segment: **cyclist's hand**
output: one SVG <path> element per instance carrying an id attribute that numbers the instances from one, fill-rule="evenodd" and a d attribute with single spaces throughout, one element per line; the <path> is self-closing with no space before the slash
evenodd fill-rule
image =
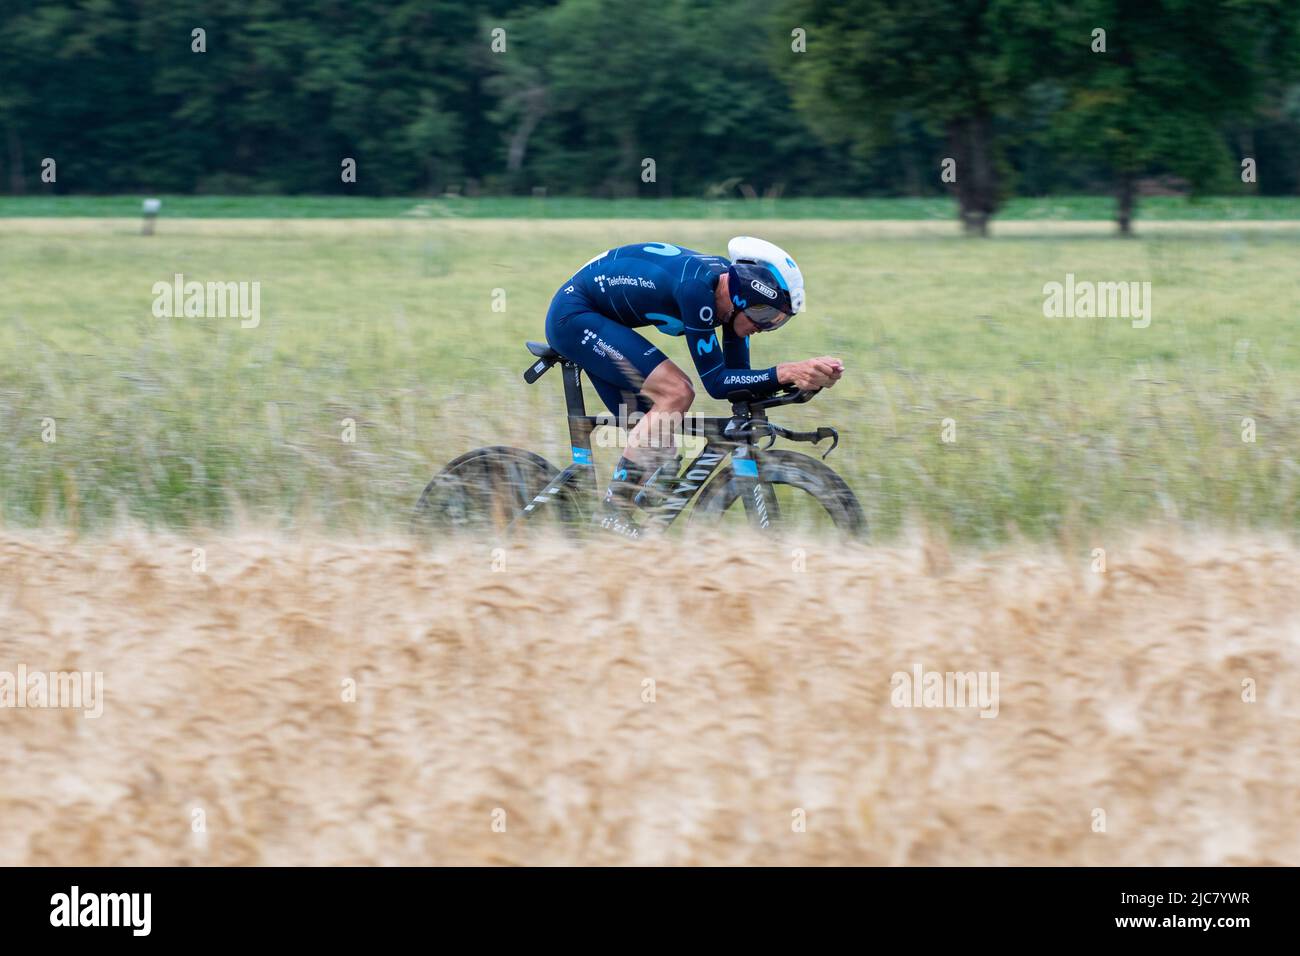
<path id="1" fill-rule="evenodd" d="M 827 373 L 831 379 L 831 384 L 840 380 L 844 370 L 844 363 L 839 359 L 827 356 L 824 356 L 810 361 L 812 361 L 820 364 L 827 369 Z"/>
<path id="2" fill-rule="evenodd" d="M 831 387 L 842 375 L 845 366 L 840 360 L 826 356 L 798 362 L 782 363 L 777 366 L 777 378 L 782 384 L 793 385 L 802 390 L 810 390 Z"/>

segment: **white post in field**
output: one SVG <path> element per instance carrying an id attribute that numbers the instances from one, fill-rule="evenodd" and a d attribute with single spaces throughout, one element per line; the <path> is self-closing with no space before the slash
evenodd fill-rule
<path id="1" fill-rule="evenodd" d="M 155 223 L 161 207 L 161 200 L 156 198 L 147 198 L 143 200 L 142 208 L 144 217 L 142 228 L 142 235 L 151 235 L 154 233 Z"/>

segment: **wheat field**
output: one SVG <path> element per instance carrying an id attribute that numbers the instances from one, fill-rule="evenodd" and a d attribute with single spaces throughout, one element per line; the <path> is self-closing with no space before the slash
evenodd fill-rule
<path id="1" fill-rule="evenodd" d="M 828 462 L 856 491 L 875 535 L 871 546 L 685 534 L 642 543 L 456 540 L 425 547 L 400 535 L 420 489 L 444 462 L 479 444 L 517 444 L 563 464 L 570 454 L 558 379 L 527 387 L 519 377 L 553 289 L 580 264 L 609 245 L 658 237 L 718 251 L 749 219 L 457 219 L 431 208 L 398 220 L 171 219 L 148 239 L 128 219 L 7 219 L 0 241 L 0 596 L 0 864 L 579 864 L 1300 865 L 1300 464 L 1300 340 L 1292 333 L 1297 220 L 1143 222 L 1137 240 L 1112 240 L 1108 222 L 998 222 L 992 242 L 966 243 L 949 221 L 770 220 L 761 233 L 793 250 L 810 280 L 810 315 L 756 348 L 757 363 L 829 353 L 846 360 L 846 379 L 815 402 L 773 416 L 789 428 L 835 424 L 845 439 Z M 1070 276 L 1152 283 L 1153 322 L 1045 318 L 1043 284 Z M 196 280 L 261 283 L 260 323 L 153 315 L 152 285 L 181 273 Z M 18 677 L 88 673 L 96 706 L 17 706 Z M 993 695 L 977 702 L 907 695 L 908 680 L 969 674 Z M 701 398 L 695 411 L 723 415 L 726 405 Z M 602 479 L 615 455 L 596 452 Z"/>
<path id="2" fill-rule="evenodd" d="M 1103 572 L 1090 542 L 1049 550 L 1023 543 L 972 553 L 917 534 L 885 548 L 711 538 L 640 543 L 451 541 L 427 551 L 400 537 L 344 537 L 246 528 L 190 536 L 125 528 L 88 539 L 57 529 L 0 531 L 0 670 L 102 672 L 102 715 L 52 708 L 0 709 L 0 864 L 557 864 L 1300 864 L 1300 679 L 1300 550 L 1281 539 L 1158 532 L 1108 542 Z M 915 669 L 998 674 L 996 717 L 967 708 L 894 707 L 893 675 Z"/>

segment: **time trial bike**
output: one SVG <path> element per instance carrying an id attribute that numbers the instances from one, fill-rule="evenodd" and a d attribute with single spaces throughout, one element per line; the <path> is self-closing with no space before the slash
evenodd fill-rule
<path id="1" fill-rule="evenodd" d="M 818 393 L 791 388 L 761 399 L 744 390 L 729 393 L 730 417 L 686 418 L 681 434 L 703 439 L 703 445 L 676 475 L 660 476 L 654 482 L 656 493 L 638 513 L 618 522 L 624 535 L 635 538 L 665 531 L 687 511 L 691 525 L 745 522 L 763 532 L 805 524 L 828 525 L 848 537 L 861 538 L 867 535 L 867 523 L 858 499 L 842 478 L 817 458 L 787 450 L 771 450 L 776 439 L 815 444 L 830 440 L 823 459 L 840 443 L 836 428 L 823 426 L 813 431 L 793 431 L 767 419 L 769 409 L 807 402 Z M 610 420 L 586 412 L 579 367 L 544 343 L 528 342 L 526 346 L 535 358 L 523 376 L 532 385 L 557 364 L 562 370 L 573 462 L 561 470 L 533 451 L 492 445 L 468 452 L 451 461 L 427 484 L 416 505 L 411 530 L 423 534 L 462 530 L 517 531 L 525 526 L 558 525 L 571 530 L 609 526 L 602 509 L 592 448 L 592 432 Z"/>

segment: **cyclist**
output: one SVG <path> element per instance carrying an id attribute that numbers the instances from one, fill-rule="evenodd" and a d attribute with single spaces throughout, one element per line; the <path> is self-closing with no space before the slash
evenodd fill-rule
<path id="1" fill-rule="evenodd" d="M 610 411 L 625 425 L 632 411 L 644 415 L 630 431 L 606 498 L 607 509 L 627 510 L 641 488 L 657 474 L 679 464 L 673 427 L 691 405 L 696 393 L 687 375 L 635 329 L 651 326 L 666 334 L 683 337 L 708 395 L 718 399 L 743 389 L 760 398 L 790 384 L 805 389 L 830 387 L 839 380 L 845 367 L 840 360 L 826 356 L 751 370 L 748 336 L 778 329 L 804 307 L 803 277 L 793 259 L 775 244 L 751 237 L 736 237 L 728 243 L 729 258 L 708 255 L 664 242 L 636 243 L 607 250 L 586 263 L 554 296 L 546 318 L 546 337 L 550 346 L 583 369 Z"/>

